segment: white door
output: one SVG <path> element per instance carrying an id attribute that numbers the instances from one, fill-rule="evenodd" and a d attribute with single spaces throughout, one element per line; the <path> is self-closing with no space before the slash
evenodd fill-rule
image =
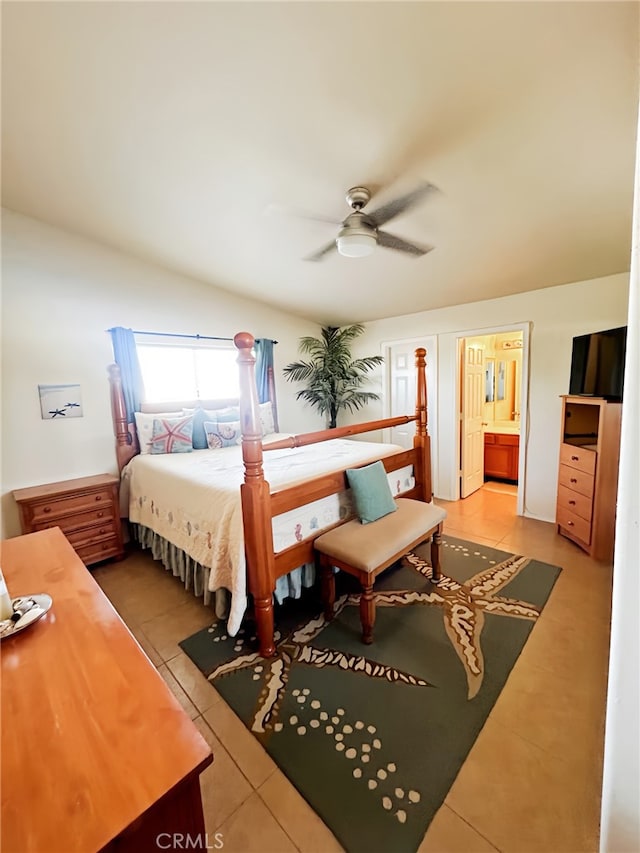
<path id="1" fill-rule="evenodd" d="M 401 344 L 390 347 L 390 383 L 391 387 L 390 404 L 390 417 L 412 414 L 415 412 L 416 394 L 416 380 L 415 357 L 414 351 L 407 345 Z M 413 448 L 413 437 L 415 433 L 415 422 L 394 427 L 390 430 L 391 434 L 390 441 L 407 449 Z"/>
<path id="2" fill-rule="evenodd" d="M 386 349 L 389 385 L 389 404 L 388 417 L 415 414 L 416 400 L 416 383 L 415 350 L 419 347 L 425 347 L 427 354 L 426 358 L 427 410 L 427 430 L 432 442 L 432 452 L 435 445 L 437 414 L 436 402 L 437 398 L 437 340 L 435 336 L 429 336 L 422 339 L 414 339 L 393 344 Z M 390 441 L 407 449 L 412 449 L 415 432 L 415 421 L 407 424 L 392 428 L 390 432 Z"/>
<path id="3" fill-rule="evenodd" d="M 485 395 L 485 363 L 484 346 L 478 341 L 466 338 L 462 343 L 462 367 L 461 424 L 461 497 L 465 498 L 481 487 L 484 481 L 484 438 L 482 420 Z"/>

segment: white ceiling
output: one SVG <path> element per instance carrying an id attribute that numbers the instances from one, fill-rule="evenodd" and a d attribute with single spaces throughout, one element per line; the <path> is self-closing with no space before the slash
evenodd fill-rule
<path id="1" fill-rule="evenodd" d="M 591 2 L 321 2 L 317 3 L 183 2 L 2 2 L 2 205 L 209 283 L 327 324 L 363 321 L 599 277 L 628 270 L 638 92 L 639 3 Z M 436 250 L 417 260 L 379 247 L 370 258 L 349 259 L 333 254 L 317 265 L 301 259 L 335 237 L 336 229 L 328 223 L 268 213 L 269 205 L 292 206 L 340 220 L 349 212 L 344 197 L 347 188 L 360 183 L 376 191 L 370 209 L 412 187 L 419 178 L 429 180 L 443 191 L 384 227 L 406 239 L 434 245 Z"/>

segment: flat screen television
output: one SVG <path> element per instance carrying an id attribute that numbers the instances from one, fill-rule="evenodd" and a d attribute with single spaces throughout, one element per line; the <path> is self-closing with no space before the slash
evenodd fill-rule
<path id="1" fill-rule="evenodd" d="M 627 326 L 574 337 L 573 342 L 569 394 L 573 395 L 601 397 L 613 401 L 622 402 L 626 346 Z"/>

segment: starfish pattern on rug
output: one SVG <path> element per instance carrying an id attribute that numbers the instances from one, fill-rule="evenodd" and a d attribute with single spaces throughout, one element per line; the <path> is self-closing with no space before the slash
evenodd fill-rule
<path id="1" fill-rule="evenodd" d="M 507 559 L 476 574 L 463 583 L 443 574 L 428 591 L 408 590 L 373 592 L 376 606 L 394 607 L 420 604 L 440 607 L 443 611 L 445 629 L 453 647 L 465 670 L 468 687 L 468 699 L 474 698 L 481 687 L 484 675 L 484 660 L 480 640 L 487 613 L 534 621 L 539 617 L 541 608 L 527 602 L 495 595 L 531 562 L 528 558 L 511 554 Z M 419 677 L 362 656 L 350 655 L 335 649 L 317 648 L 309 644 L 329 624 L 321 614 L 283 638 L 275 631 L 276 654 L 267 660 L 257 652 L 235 656 L 220 665 L 207 677 L 212 681 L 254 667 L 254 678 L 262 680 L 262 687 L 250 727 L 256 736 L 268 737 L 278 718 L 279 709 L 286 692 L 290 669 L 295 662 L 318 668 L 335 667 L 372 677 L 423 687 L 434 687 Z M 431 564 L 414 553 L 408 553 L 403 560 L 433 584 Z M 343 595 L 336 603 L 334 619 L 345 606 L 358 606 L 360 594 Z"/>
<path id="2" fill-rule="evenodd" d="M 290 670 L 294 662 L 318 668 L 335 667 L 374 678 L 421 687 L 433 687 L 427 681 L 398 669 L 358 655 L 350 655 L 335 649 L 317 648 L 309 644 L 329 624 L 323 615 L 314 618 L 281 640 L 279 632 L 275 631 L 276 655 L 266 660 L 257 652 L 232 658 L 219 666 L 207 677 L 211 681 L 253 667 L 262 681 L 262 687 L 250 728 L 255 735 L 264 737 L 271 733 L 278 718 L 279 709 L 285 694 Z M 351 601 L 351 596 L 344 595 L 336 603 L 334 617 Z"/>
<path id="3" fill-rule="evenodd" d="M 540 614 L 542 608 L 527 602 L 495 595 L 512 580 L 531 562 L 528 558 L 512 554 L 507 559 L 480 572 L 463 582 L 459 582 L 443 574 L 430 591 L 374 592 L 376 606 L 391 606 L 421 604 L 439 606 L 443 611 L 445 630 L 457 655 L 465 668 L 468 686 L 468 700 L 476 696 L 482 684 L 484 673 L 484 660 L 480 639 L 485 620 L 485 613 L 535 621 Z M 431 564 L 414 553 L 409 553 L 404 558 L 408 564 L 425 577 L 432 581 Z"/>

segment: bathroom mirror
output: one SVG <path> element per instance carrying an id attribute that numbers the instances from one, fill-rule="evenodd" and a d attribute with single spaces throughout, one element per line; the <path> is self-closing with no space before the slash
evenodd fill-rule
<path id="1" fill-rule="evenodd" d="M 495 368 L 495 363 L 493 359 L 487 359 L 485 363 L 485 402 L 488 403 L 493 402 L 495 398 L 494 391 L 494 386 L 495 378 L 494 374 Z"/>
<path id="2" fill-rule="evenodd" d="M 497 377 L 495 397 L 496 401 L 503 401 L 506 397 L 506 384 L 505 380 L 506 370 L 506 365 L 505 361 L 499 361 L 497 364 Z"/>
<path id="3" fill-rule="evenodd" d="M 488 357 L 485 361 L 485 376 L 483 420 L 488 423 L 496 421 L 510 421 L 519 419 L 516 402 L 519 394 L 519 360 L 510 358 L 499 359 Z"/>

